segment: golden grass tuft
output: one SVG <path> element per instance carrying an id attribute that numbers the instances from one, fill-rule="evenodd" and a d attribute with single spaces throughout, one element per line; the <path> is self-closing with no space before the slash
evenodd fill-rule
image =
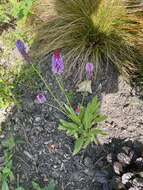
<path id="1" fill-rule="evenodd" d="M 142 10 L 139 6 L 137 8 L 138 2 L 136 4 L 131 0 L 124 1 L 122 0 L 50 0 L 50 6 L 52 6 L 52 16 L 49 12 L 49 18 L 47 13 L 47 17 L 46 22 L 42 24 L 40 29 L 38 29 L 35 41 L 37 45 L 35 46 L 36 50 L 36 55 L 43 55 L 51 52 L 59 48 L 64 50 L 64 57 L 68 72 L 71 72 L 71 70 L 76 68 L 80 74 L 84 69 L 84 65 L 88 62 L 94 63 L 96 72 L 103 67 L 104 67 L 109 63 L 114 64 L 120 73 L 128 77 L 136 72 L 136 66 L 138 62 L 136 55 L 141 54 L 143 49 L 143 29 Z"/>

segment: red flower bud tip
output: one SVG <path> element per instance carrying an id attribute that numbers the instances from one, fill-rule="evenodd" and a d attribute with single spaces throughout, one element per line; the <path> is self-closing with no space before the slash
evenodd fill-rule
<path id="1" fill-rule="evenodd" d="M 80 107 L 78 106 L 75 111 L 78 116 L 80 113 Z"/>
<path id="2" fill-rule="evenodd" d="M 55 50 L 52 57 L 52 72 L 55 74 L 61 75 L 64 71 L 64 63 L 61 52 L 58 48 L 58 50 Z"/>

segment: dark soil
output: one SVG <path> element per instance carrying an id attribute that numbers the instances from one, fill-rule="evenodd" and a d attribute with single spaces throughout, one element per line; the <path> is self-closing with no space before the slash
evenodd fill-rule
<path id="1" fill-rule="evenodd" d="M 134 165 L 123 167 L 123 170 L 117 174 L 114 167 L 114 162 L 120 162 L 117 157 L 119 152 L 123 152 L 122 148 L 127 145 L 130 150 L 135 151 L 138 144 L 139 154 L 135 153 L 137 158 L 143 157 L 143 153 L 141 143 L 143 143 L 143 105 L 141 100 L 137 97 L 135 92 L 122 78 L 118 76 L 114 69 L 111 67 L 103 71 L 101 76 L 99 73 L 98 81 L 96 80 L 93 85 L 93 95 L 86 98 L 90 100 L 94 94 L 97 95 L 101 101 L 101 112 L 107 115 L 108 117 L 107 121 L 100 125 L 110 134 L 104 139 L 98 139 L 102 142 L 100 146 L 93 144 L 76 156 L 72 156 L 74 139 L 69 137 L 57 129 L 59 119 L 65 117 L 60 113 L 49 106 L 48 103 L 52 104 L 53 102 L 48 92 L 44 91 L 48 101 L 41 105 L 36 103 L 35 99 L 37 92 L 28 91 L 22 98 L 22 106 L 11 113 L 7 119 L 8 120 L 2 123 L 6 130 L 5 134 L 12 133 L 16 139 L 20 139 L 24 142 L 16 146 L 16 152 L 14 156 L 14 172 L 17 179 L 26 189 L 30 189 L 32 180 L 39 182 L 43 186 L 48 183 L 49 179 L 54 179 L 62 190 L 107 190 L 111 189 L 116 190 L 121 188 L 115 184 L 122 184 L 122 174 L 129 172 L 141 172 L 143 170 L 140 166 L 140 171 L 134 170 Z M 50 62 L 46 57 L 40 65 L 47 82 L 53 87 L 55 92 L 63 99 L 55 83 L 50 70 Z M 130 185 L 130 186 L 123 185 L 122 189 L 128 189 L 131 187 L 136 187 L 140 190 L 139 186 Z M 67 88 L 71 90 L 72 80 L 66 80 L 67 84 Z M 113 158 L 111 162 L 107 161 L 110 153 L 113 154 Z M 80 94 L 77 99 L 76 97 L 74 103 L 75 105 L 79 102 Z M 128 169 L 129 166 L 132 169 Z"/>

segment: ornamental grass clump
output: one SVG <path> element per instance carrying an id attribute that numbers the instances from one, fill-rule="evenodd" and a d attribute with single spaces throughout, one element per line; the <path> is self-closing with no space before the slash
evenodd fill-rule
<path id="1" fill-rule="evenodd" d="M 106 67 L 109 63 L 114 64 L 118 71 L 128 77 L 136 72 L 138 61 L 136 55 L 137 50 L 135 49 L 141 50 L 140 46 L 143 36 L 141 28 L 143 28 L 141 19 L 135 14 L 131 10 L 124 1 L 120 0 L 54 0 L 49 4 L 53 4 L 53 10 L 54 8 L 53 17 L 50 17 L 41 29 L 38 28 L 36 39 L 39 49 L 39 54 L 46 54 L 53 51 L 57 49 L 64 49 L 64 55 L 66 67 L 68 72 L 75 68 L 79 73 L 83 73 L 85 65 L 88 61 L 94 63 L 95 67 L 95 75 L 102 67 Z"/>

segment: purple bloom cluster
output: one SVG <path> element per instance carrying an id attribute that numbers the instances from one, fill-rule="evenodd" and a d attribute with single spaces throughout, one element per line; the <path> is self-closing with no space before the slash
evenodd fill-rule
<path id="1" fill-rule="evenodd" d="M 26 52 L 26 47 L 23 41 L 19 40 L 16 41 L 16 46 L 18 50 L 23 57 L 26 61 L 29 61 L 29 57 L 27 51 Z"/>
<path id="2" fill-rule="evenodd" d="M 64 71 L 64 64 L 62 56 L 60 50 L 55 50 L 57 51 L 54 51 L 52 58 L 52 72 L 55 74 L 59 74 L 59 75 L 63 73 Z"/>
<path id="3" fill-rule="evenodd" d="M 40 93 L 36 96 L 36 101 L 40 104 L 44 104 L 42 103 L 46 102 L 46 98 L 44 94 Z"/>
<path id="4" fill-rule="evenodd" d="M 92 80 L 94 72 L 94 67 L 93 63 L 87 63 L 85 68 L 86 70 L 86 72 L 88 80 Z"/>

